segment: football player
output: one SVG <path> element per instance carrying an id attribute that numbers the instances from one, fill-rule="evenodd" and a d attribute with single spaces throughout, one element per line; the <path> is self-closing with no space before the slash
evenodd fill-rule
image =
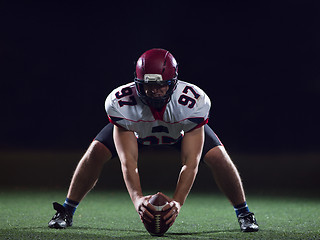
<path id="1" fill-rule="evenodd" d="M 137 164 L 138 160 L 138 154 L 141 148 L 151 145 L 169 145 L 180 150 L 182 165 L 173 197 L 164 210 L 170 210 L 165 217 L 168 225 L 172 225 L 179 213 L 191 189 L 197 174 L 199 162 L 204 161 L 212 171 L 216 183 L 234 207 L 241 231 L 246 232 L 258 231 L 259 227 L 252 212 L 248 208 L 241 180 L 238 171 L 227 153 L 223 145 L 211 128 L 207 125 L 211 103 L 205 92 L 195 85 L 178 79 L 178 66 L 176 60 L 169 51 L 162 49 L 151 49 L 142 54 L 137 62 L 134 82 L 121 86 L 112 91 L 106 99 L 105 106 L 110 123 L 104 127 L 91 144 L 79 163 L 74 173 L 64 205 L 53 203 L 56 213 L 47 225 L 51 228 L 65 228 L 71 226 L 74 213 L 79 203 L 95 185 L 104 164 L 113 157 L 118 156 L 120 160 L 124 180 L 128 191 L 136 210 L 142 221 L 151 221 L 153 217 L 149 210 L 154 210 L 152 205 L 148 202 L 149 196 L 144 196 L 141 187 Z"/>

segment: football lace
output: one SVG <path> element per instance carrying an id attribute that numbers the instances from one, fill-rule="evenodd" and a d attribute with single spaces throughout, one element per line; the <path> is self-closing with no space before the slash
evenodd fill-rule
<path id="1" fill-rule="evenodd" d="M 157 214 L 156 216 L 155 214 L 155 232 L 158 233 L 160 232 L 160 221 L 161 215 Z"/>

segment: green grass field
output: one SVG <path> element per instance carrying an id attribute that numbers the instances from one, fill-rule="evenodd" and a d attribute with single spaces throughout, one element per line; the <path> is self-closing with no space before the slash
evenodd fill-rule
<path id="1" fill-rule="evenodd" d="M 261 231 L 254 233 L 241 233 L 233 209 L 222 194 L 208 194 L 191 192 L 176 222 L 162 238 L 150 236 L 141 222 L 126 192 L 109 191 L 105 192 L 94 190 L 80 204 L 74 218 L 74 226 L 64 230 L 48 229 L 47 223 L 54 213 L 52 206 L 53 201 L 63 202 L 65 197 L 65 191 L 0 191 L 0 239 L 91 239 L 287 239 L 320 239 L 320 199 L 315 197 L 286 195 L 247 194 L 249 206 L 255 212 Z"/>

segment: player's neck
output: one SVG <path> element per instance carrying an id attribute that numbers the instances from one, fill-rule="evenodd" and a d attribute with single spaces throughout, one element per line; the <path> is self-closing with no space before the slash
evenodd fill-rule
<path id="1" fill-rule="evenodd" d="M 166 107 L 167 104 L 166 104 L 160 108 L 155 108 L 149 105 L 149 107 L 156 121 L 157 120 L 163 120 L 163 117 Z"/>

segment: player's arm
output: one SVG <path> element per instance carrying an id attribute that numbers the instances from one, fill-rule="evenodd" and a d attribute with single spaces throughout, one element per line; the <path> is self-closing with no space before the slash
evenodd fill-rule
<path id="1" fill-rule="evenodd" d="M 181 148 L 181 154 L 182 166 L 174 195 L 173 199 L 183 205 L 190 191 L 195 179 L 196 175 L 198 171 L 198 167 L 201 157 L 204 140 L 204 127 L 202 127 L 193 130 L 193 131 L 185 133 L 185 135 L 183 138 Z"/>
<path id="2" fill-rule="evenodd" d="M 138 150 L 137 141 L 135 136 L 133 132 L 124 129 L 116 126 L 114 126 L 114 140 L 117 151 L 121 164 L 122 171 L 124 180 L 128 191 L 136 210 L 139 214 L 142 219 L 149 221 L 154 217 L 148 210 L 148 208 L 154 210 L 152 205 L 148 203 L 149 196 L 143 196 L 140 181 L 137 164 L 138 160 Z"/>
<path id="3" fill-rule="evenodd" d="M 167 219 L 167 223 L 172 225 L 179 212 L 181 207 L 184 203 L 190 191 L 196 177 L 198 171 L 198 167 L 201 157 L 204 140 L 204 128 L 203 126 L 200 128 L 198 128 L 186 133 L 182 140 L 181 151 L 182 166 L 173 198 L 174 199 L 170 203 L 171 211 L 164 217 Z"/>

